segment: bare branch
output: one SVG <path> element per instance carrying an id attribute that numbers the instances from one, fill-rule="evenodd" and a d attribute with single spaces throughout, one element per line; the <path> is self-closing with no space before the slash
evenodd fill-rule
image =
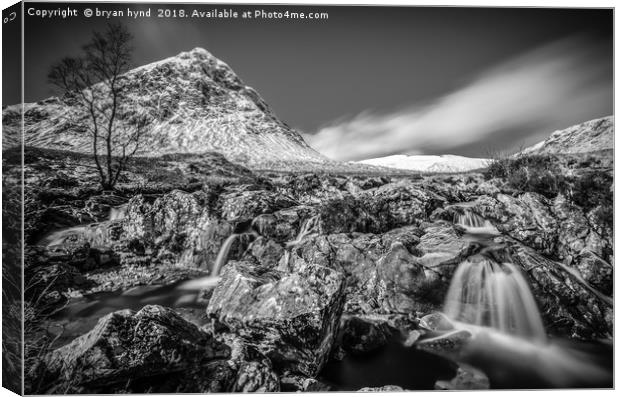
<path id="1" fill-rule="evenodd" d="M 83 48 L 83 56 L 74 58 L 64 58 L 51 68 L 48 77 L 50 83 L 61 90 L 67 99 L 71 99 L 81 111 L 87 121 L 86 130 L 91 135 L 93 158 L 104 189 L 112 189 L 127 164 L 129 158 L 137 152 L 144 131 L 149 122 L 147 117 L 138 116 L 136 103 L 131 107 L 132 111 L 127 111 L 128 92 L 129 86 L 122 76 L 130 67 L 132 49 L 130 45 L 132 37 L 127 28 L 120 24 L 109 24 L 104 32 L 94 32 L 92 38 Z M 99 152 L 101 144 L 105 149 L 105 165 L 101 164 Z"/>

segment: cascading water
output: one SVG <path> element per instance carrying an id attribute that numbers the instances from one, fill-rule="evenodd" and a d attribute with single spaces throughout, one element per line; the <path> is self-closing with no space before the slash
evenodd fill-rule
<path id="1" fill-rule="evenodd" d="M 212 274 L 214 276 L 218 276 L 221 269 L 225 264 L 227 260 L 232 245 L 239 235 L 240 234 L 232 234 L 225 240 L 220 249 L 217 256 L 213 267 Z"/>
<path id="2" fill-rule="evenodd" d="M 467 208 L 464 208 L 462 213 L 455 214 L 454 218 L 454 222 L 464 228 L 468 233 L 477 234 L 497 235 L 500 233 L 491 222 L 485 219 Z"/>
<path id="3" fill-rule="evenodd" d="M 220 248 L 212 269 L 211 275 L 193 280 L 188 281 L 180 285 L 178 288 L 184 290 L 194 290 L 198 291 L 216 285 L 220 278 L 219 273 L 222 268 L 227 262 L 230 250 L 234 242 L 241 235 L 237 234 L 231 234 L 224 242 Z"/>
<path id="4" fill-rule="evenodd" d="M 492 388 L 595 387 L 610 387 L 613 383 L 612 360 L 608 358 L 601 359 L 600 355 L 611 357 L 611 349 L 601 345 L 579 346 L 570 341 L 548 339 L 536 302 L 527 282 L 519 269 L 508 260 L 495 260 L 479 254 L 461 263 L 455 271 L 448 290 L 443 310 L 447 318 L 440 330 L 425 322 L 425 327 L 429 329 L 429 337 L 419 339 L 417 346 L 433 352 L 434 346 L 458 346 L 453 344 L 459 338 L 466 338 L 461 347 L 445 352 L 451 359 L 471 365 L 483 371 L 490 378 Z M 465 208 L 463 213 L 455 216 L 455 222 L 465 229 L 466 235 L 494 252 L 502 246 L 492 241 L 499 232 L 487 221 Z M 560 263 L 562 268 L 583 283 L 577 272 Z M 496 255 L 499 259 L 505 255 Z"/>
<path id="5" fill-rule="evenodd" d="M 111 208 L 107 221 L 85 225 L 73 227 L 56 231 L 51 233 L 39 241 L 39 245 L 43 245 L 49 247 L 64 245 L 70 239 L 87 242 L 93 247 L 101 247 L 106 246 L 109 242 L 109 232 L 108 227 L 111 223 L 121 221 L 125 217 L 127 205 Z"/>
<path id="6" fill-rule="evenodd" d="M 512 263 L 504 263 L 500 264 L 483 257 L 465 261 L 460 264 L 453 277 L 445 300 L 444 311 L 449 318 L 455 321 L 478 326 L 490 327 L 505 333 L 538 341 L 546 340 L 545 331 L 537 305 L 526 281 L 517 268 Z"/>

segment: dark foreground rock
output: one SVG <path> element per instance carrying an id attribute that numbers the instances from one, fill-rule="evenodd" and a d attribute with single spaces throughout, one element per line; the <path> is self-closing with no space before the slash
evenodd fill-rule
<path id="1" fill-rule="evenodd" d="M 154 392 L 225 392 L 235 375 L 226 362 L 230 355 L 230 348 L 215 340 L 212 336 L 186 321 L 170 309 L 159 306 L 147 306 L 137 312 L 125 310 L 112 313 L 102 318 L 94 329 L 70 343 L 50 353 L 45 359 L 40 372 L 42 383 L 50 387 L 32 392 L 57 393 L 104 393 L 127 392 L 137 393 Z"/>
<path id="2" fill-rule="evenodd" d="M 228 330 L 233 332 L 270 359 L 278 371 L 288 370 L 312 377 L 318 373 L 327 359 L 336 333 L 344 299 L 344 278 L 342 274 L 326 267 L 309 264 L 304 264 L 291 273 L 257 267 L 253 263 L 241 262 L 231 262 L 224 269 L 221 279 L 210 300 L 206 313 Z"/>

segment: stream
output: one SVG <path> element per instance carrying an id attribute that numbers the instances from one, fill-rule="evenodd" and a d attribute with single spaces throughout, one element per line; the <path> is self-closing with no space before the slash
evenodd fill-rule
<path id="1" fill-rule="evenodd" d="M 454 378 L 459 363 L 480 369 L 488 376 L 492 388 L 536 388 L 613 387 L 613 344 L 609 342 L 583 342 L 565 339 L 551 339 L 547 336 L 535 300 L 521 271 L 509 262 L 501 263 L 492 258 L 479 254 L 469 258 L 456 268 L 442 311 L 452 328 L 447 332 L 434 332 L 432 337 L 423 337 L 409 348 L 396 338 L 380 349 L 362 355 L 348 354 L 340 361 L 333 359 L 327 362 L 318 378 L 336 390 L 351 391 L 366 387 L 396 385 L 413 390 L 433 390 L 436 381 Z M 101 317 L 116 310 L 127 309 L 138 310 L 146 305 L 154 304 L 176 308 L 181 316 L 199 325 L 207 323 L 205 312 L 206 300 L 200 295 L 214 288 L 219 280 L 218 273 L 226 264 L 229 251 L 238 234 L 233 234 L 224 241 L 213 268 L 214 275 L 167 285 L 141 286 L 124 291 L 95 293 L 75 300 L 53 317 L 59 337 L 55 344 L 60 346 L 89 331 Z M 465 232 L 464 238 L 475 241 L 492 250 L 502 249 L 494 240 L 499 234 L 494 226 L 465 207 L 463 213 L 454 220 Z M 433 351 L 432 346 L 443 338 L 447 340 L 461 330 L 471 335 L 461 350 L 449 353 Z M 297 244 L 313 231 L 312 219 L 302 226 L 298 237 L 287 244 L 288 248 Z M 59 243 L 62 233 L 57 232 L 49 241 Z M 74 228 L 68 232 L 73 233 L 81 231 Z"/>

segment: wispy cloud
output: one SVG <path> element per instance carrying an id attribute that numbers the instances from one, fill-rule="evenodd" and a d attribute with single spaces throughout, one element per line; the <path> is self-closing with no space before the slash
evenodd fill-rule
<path id="1" fill-rule="evenodd" d="M 601 61 L 600 48 L 582 38 L 569 38 L 534 50 L 509 60 L 484 72 L 463 87 L 423 106 L 414 106 L 387 114 L 378 114 L 367 110 L 348 120 L 336 122 L 323 128 L 317 134 L 305 136 L 311 146 L 331 158 L 341 160 L 356 160 L 376 157 L 397 153 L 416 154 L 434 152 L 450 153 L 452 149 L 477 143 L 484 144 L 485 139 L 503 134 L 506 141 L 514 142 L 515 137 L 507 134 L 518 134 L 523 142 L 529 137 L 586 120 L 612 111 L 611 59 Z"/>

